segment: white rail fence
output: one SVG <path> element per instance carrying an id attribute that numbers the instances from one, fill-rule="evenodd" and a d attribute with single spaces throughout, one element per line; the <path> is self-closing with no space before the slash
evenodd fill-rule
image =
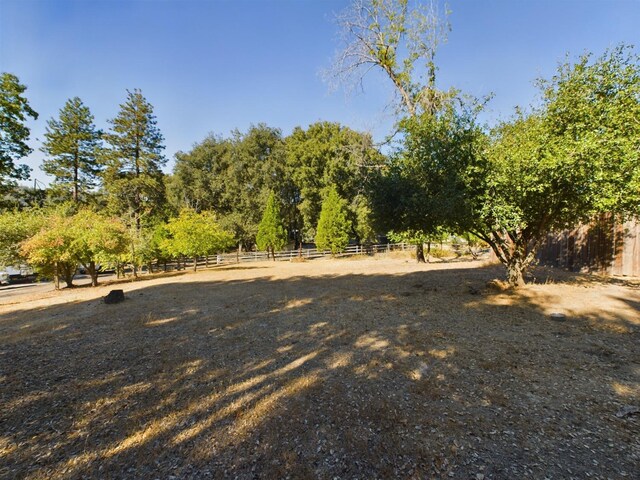
<path id="1" fill-rule="evenodd" d="M 331 252 L 327 250 L 311 249 L 302 249 L 277 251 L 273 257 L 265 251 L 250 251 L 221 254 L 197 258 L 197 269 L 243 263 L 271 260 L 280 261 L 293 261 L 297 259 L 309 260 L 332 256 Z M 363 246 L 357 245 L 348 246 L 343 252 L 333 256 L 339 258 L 360 255 L 372 255 L 397 251 L 405 251 L 412 250 L 415 246 L 405 243 L 388 243 Z M 194 258 L 184 258 L 176 259 L 166 263 L 161 262 L 151 265 L 153 271 L 170 271 L 194 268 Z"/>

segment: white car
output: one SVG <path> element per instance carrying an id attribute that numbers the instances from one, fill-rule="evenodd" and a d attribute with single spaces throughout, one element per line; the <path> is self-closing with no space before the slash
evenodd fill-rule
<path id="1" fill-rule="evenodd" d="M 9 283 L 9 274 L 5 271 L 0 271 L 0 285 L 7 284 Z"/>

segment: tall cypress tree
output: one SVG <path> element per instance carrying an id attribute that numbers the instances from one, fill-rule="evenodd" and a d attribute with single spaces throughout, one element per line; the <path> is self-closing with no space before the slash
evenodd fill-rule
<path id="1" fill-rule="evenodd" d="M 162 153 L 165 148 L 163 144 L 164 139 L 157 125 L 152 106 L 145 98 L 138 88 L 132 92 L 127 90 L 127 101 L 120 106 L 120 111 L 114 119 L 109 121 L 112 130 L 103 137 L 110 147 L 105 151 L 106 168 L 103 176 L 109 207 L 114 213 L 124 216 L 129 216 L 133 225 L 140 231 L 143 218 L 159 214 L 165 202 L 165 189 L 161 167 L 167 162 Z"/>
<path id="2" fill-rule="evenodd" d="M 58 120 L 53 118 L 48 121 L 45 136 L 45 140 L 41 149 L 50 158 L 45 159 L 41 168 L 46 173 L 54 177 L 53 188 L 65 198 L 70 196 L 74 202 L 86 201 L 91 189 L 96 186 L 99 178 L 100 168 L 97 157 L 99 152 L 101 132 L 94 125 L 94 118 L 88 107 L 84 105 L 80 98 L 76 97 L 68 100 L 60 111 Z"/>
<path id="3" fill-rule="evenodd" d="M 331 187 L 328 191 L 324 200 L 319 218 L 315 240 L 318 249 L 325 250 L 330 250 L 333 255 L 342 252 L 348 246 L 349 240 L 349 233 L 351 229 L 351 223 L 348 218 L 348 214 L 346 201 L 340 197 L 335 187 Z"/>
<path id="4" fill-rule="evenodd" d="M 275 250 L 281 250 L 286 244 L 287 238 L 287 234 L 284 227 L 276 197 L 272 191 L 268 199 L 261 221 L 258 227 L 258 232 L 256 238 L 257 249 L 270 251 L 275 262 Z"/>

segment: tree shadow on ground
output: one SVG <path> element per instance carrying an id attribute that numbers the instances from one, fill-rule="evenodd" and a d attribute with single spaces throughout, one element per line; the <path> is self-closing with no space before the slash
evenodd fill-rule
<path id="1" fill-rule="evenodd" d="M 337 275 L 275 279 L 268 277 L 220 282 L 198 280 L 136 287 L 122 305 L 106 306 L 98 300 L 16 311 L 0 317 L 0 453 L 0 478 L 382 478 L 469 477 L 481 473 L 489 478 L 554 477 L 631 474 L 638 461 L 637 420 L 617 420 L 611 415 L 639 390 L 637 294 L 627 310 L 594 312 L 559 323 L 548 319 L 546 308 L 554 299 L 544 292 L 490 293 L 483 286 L 497 272 L 493 268 L 455 269 L 392 275 Z M 629 326 L 630 330 L 599 328 L 610 323 Z"/>

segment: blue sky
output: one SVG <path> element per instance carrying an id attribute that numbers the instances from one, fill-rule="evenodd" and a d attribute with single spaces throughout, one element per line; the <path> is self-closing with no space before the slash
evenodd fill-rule
<path id="1" fill-rule="evenodd" d="M 47 178 L 38 168 L 43 156 L 38 150 L 47 119 L 55 115 L 69 97 L 78 96 L 90 107 L 100 128 L 107 129 L 106 119 L 115 117 L 128 89 L 139 88 L 155 108 L 158 123 L 164 135 L 170 171 L 174 152 L 189 149 L 210 132 L 226 135 L 235 128 L 245 131 L 250 124 L 264 122 L 288 134 L 296 125 L 305 126 L 319 120 L 338 121 L 355 129 L 369 131 L 380 141 L 393 125 L 393 111 L 385 108 L 392 97 L 392 87 L 380 74 L 368 77 L 362 93 L 347 96 L 342 92 L 331 93 L 320 75 L 339 47 L 334 15 L 350 3 L 345 0 L 255 0 L 251 1 L 177 0 L 94 0 L 66 1 L 0 0 L 0 71 L 14 72 L 27 87 L 27 98 L 41 117 L 31 124 L 33 154 L 24 162 L 33 167 L 33 176 L 44 182 Z M 452 32 L 438 55 L 440 87 L 454 86 L 475 95 L 494 94 L 485 117 L 489 122 L 508 116 L 516 105 L 528 105 L 537 92 L 532 82 L 537 77 L 549 77 L 568 52 L 574 57 L 588 50 L 598 54 L 622 41 L 640 46 L 640 0 L 566 0 L 544 1 L 490 0 L 450 0 Z"/>

